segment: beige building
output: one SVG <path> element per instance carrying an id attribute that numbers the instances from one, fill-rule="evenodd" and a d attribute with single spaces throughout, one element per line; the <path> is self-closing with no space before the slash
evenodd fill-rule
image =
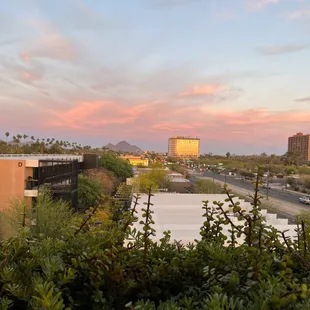
<path id="1" fill-rule="evenodd" d="M 48 186 L 54 197 L 62 197 L 72 202 L 72 205 L 76 205 L 77 195 L 77 177 L 83 161 L 83 156 L 59 155 L 0 155 L 0 210 L 10 207 L 14 199 L 22 200 L 30 207 L 38 195 L 38 191 Z"/>
<path id="2" fill-rule="evenodd" d="M 298 162 L 305 163 L 310 161 L 310 134 L 304 135 L 304 134 L 300 132 L 295 135 L 291 137 L 288 138 L 288 152 L 290 156 L 295 156 Z"/>
<path id="3" fill-rule="evenodd" d="M 200 139 L 198 138 L 175 137 L 174 137 L 169 138 L 168 147 L 168 156 L 176 158 L 181 158 L 185 159 L 190 158 L 198 158 L 200 155 Z"/>
<path id="4" fill-rule="evenodd" d="M 147 158 L 143 158 L 139 156 L 125 155 L 120 157 L 121 159 L 129 161 L 129 163 L 133 166 L 149 166 L 149 159 Z"/>

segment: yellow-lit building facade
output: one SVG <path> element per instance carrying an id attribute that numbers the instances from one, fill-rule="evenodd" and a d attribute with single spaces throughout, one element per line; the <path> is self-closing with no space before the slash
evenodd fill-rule
<path id="1" fill-rule="evenodd" d="M 146 166 L 146 168 L 149 164 L 149 159 L 147 158 L 143 158 L 136 156 L 121 156 L 121 159 L 129 161 L 129 163 L 133 166 Z"/>
<path id="2" fill-rule="evenodd" d="M 168 156 L 176 158 L 181 158 L 185 159 L 194 158 L 198 158 L 200 155 L 200 139 L 198 138 L 175 137 L 174 137 L 169 138 L 168 147 Z"/>

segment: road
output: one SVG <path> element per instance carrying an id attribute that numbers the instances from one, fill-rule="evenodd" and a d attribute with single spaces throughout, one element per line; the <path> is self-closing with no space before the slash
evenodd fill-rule
<path id="1" fill-rule="evenodd" d="M 272 210 L 282 216 L 292 219 L 294 219 L 296 215 L 304 211 L 310 211 L 310 206 L 299 203 L 298 198 L 304 195 L 302 194 L 299 195 L 294 193 L 284 191 L 280 189 L 275 188 L 271 188 L 269 191 L 269 200 L 264 199 L 263 204 L 270 206 L 270 210 Z M 238 179 L 232 176 L 226 176 L 226 182 L 231 189 L 237 194 L 244 196 L 254 193 L 254 185 L 250 181 Z M 196 177 L 212 179 L 214 177 L 215 180 L 223 184 L 225 183 L 225 175 L 220 175 L 209 171 L 202 174 L 192 173 L 190 180 L 193 184 Z M 267 194 L 267 190 L 261 188 L 260 191 L 262 195 L 266 198 Z"/>
<path id="2" fill-rule="evenodd" d="M 300 204 L 298 200 L 299 197 L 303 196 L 303 194 L 298 195 L 287 192 L 284 190 L 273 188 L 272 188 L 270 189 L 269 190 L 269 197 L 270 197 L 278 199 L 300 206 Z M 254 188 L 254 186 L 250 181 L 237 179 L 231 176 L 226 176 L 226 183 L 229 184 L 244 188 L 245 189 L 249 190 L 249 192 L 253 192 Z M 225 175 L 214 174 L 214 179 L 220 181 L 225 182 Z M 202 176 L 213 178 L 213 172 L 205 172 Z M 260 192 L 266 197 L 267 197 L 267 189 L 260 188 Z M 309 207 L 309 212 L 310 210 L 310 205 Z M 270 184 L 271 186 L 272 187 L 272 184 Z"/>

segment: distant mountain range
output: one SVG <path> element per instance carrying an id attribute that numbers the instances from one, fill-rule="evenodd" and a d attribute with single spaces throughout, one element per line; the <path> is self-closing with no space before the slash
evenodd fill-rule
<path id="1" fill-rule="evenodd" d="M 122 141 L 114 145 L 110 143 L 105 146 L 107 148 L 113 151 L 115 151 L 123 153 L 131 153 L 142 154 L 143 152 L 140 148 L 134 145 L 132 145 L 125 141 Z"/>

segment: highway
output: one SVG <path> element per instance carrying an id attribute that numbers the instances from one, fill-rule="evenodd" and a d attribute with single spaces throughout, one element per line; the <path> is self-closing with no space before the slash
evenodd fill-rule
<path id="1" fill-rule="evenodd" d="M 310 212 L 310 206 L 308 205 L 299 203 L 298 198 L 305 195 L 304 194 L 287 191 L 282 190 L 280 186 L 275 183 L 271 183 L 271 189 L 269 189 L 269 200 L 266 200 L 267 193 L 267 189 L 260 188 L 260 192 L 265 198 L 262 202 L 265 208 L 269 210 L 270 212 L 277 213 L 279 217 L 288 218 L 291 223 L 294 223 L 296 219 L 296 215 L 301 213 L 305 211 Z M 230 188 L 238 195 L 247 196 L 254 193 L 254 185 L 250 181 L 246 180 L 236 179 L 235 177 L 226 175 L 226 182 Z M 189 170 L 190 176 L 189 180 L 193 185 L 197 178 L 207 178 L 212 180 L 213 176 L 215 180 L 224 185 L 225 179 L 225 175 L 220 175 L 209 171 L 201 173 L 197 173 Z"/>
<path id="2" fill-rule="evenodd" d="M 269 189 L 269 197 L 271 198 L 275 198 L 292 204 L 296 204 L 299 208 L 301 205 L 298 200 L 298 198 L 304 196 L 303 194 L 299 194 L 299 195 L 288 192 L 285 192 L 287 191 L 276 188 L 272 188 L 272 183 L 270 183 L 271 189 Z M 249 193 L 253 193 L 254 189 L 254 186 L 250 181 L 246 180 L 236 179 L 235 177 L 226 175 L 226 182 L 229 186 L 229 184 L 249 190 Z M 213 178 L 220 181 L 225 182 L 225 175 L 215 174 L 214 175 L 212 171 L 207 171 L 209 172 L 205 172 L 201 175 L 204 177 Z M 260 192 L 266 197 L 267 195 L 267 189 L 260 188 Z M 309 207 L 309 212 L 310 210 L 310 205 Z"/>

